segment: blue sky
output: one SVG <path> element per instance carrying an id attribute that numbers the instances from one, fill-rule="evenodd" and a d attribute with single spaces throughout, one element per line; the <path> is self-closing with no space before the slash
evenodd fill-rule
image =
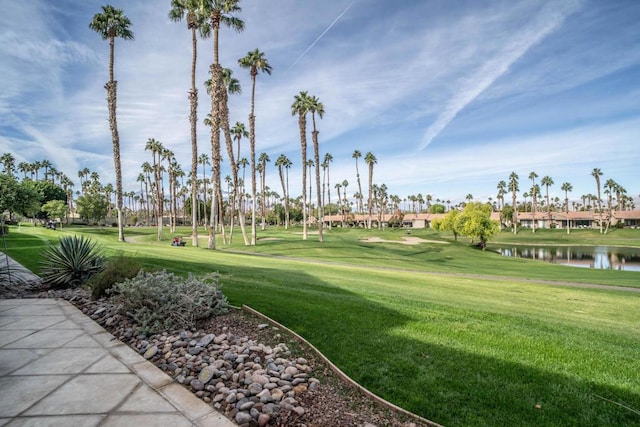
<path id="1" fill-rule="evenodd" d="M 529 172 L 551 176 L 555 182 L 549 193 L 564 198 L 559 186 L 566 181 L 573 185 L 572 199 L 597 191 L 590 171 L 596 167 L 626 188 L 640 206 L 640 4 L 637 0 L 498 1 L 324 0 L 241 1 L 246 30 L 239 34 L 222 29 L 220 59 L 243 84 L 243 93 L 230 99 L 231 123 L 248 122 L 251 82 L 247 71 L 239 68 L 236 60 L 257 47 L 264 52 L 273 68 L 272 76 L 259 75 L 256 92 L 257 151 L 270 155 L 266 185 L 281 190 L 274 160 L 284 152 L 294 163 L 290 173 L 292 193 L 299 192 L 300 148 L 297 121 L 289 111 L 294 96 L 304 89 L 324 102 L 326 114 L 319 123 L 321 155 L 329 151 L 335 158 L 330 168 L 332 183 L 348 179 L 350 195 L 357 190 L 353 150 L 371 151 L 377 156 L 373 179 L 401 197 L 417 193 L 460 202 L 469 193 L 479 200 L 495 197 L 497 183 L 516 170 L 523 192 L 530 187 Z M 103 84 L 107 81 L 108 43 L 88 29 L 88 23 L 104 2 L 91 0 L 29 1 L 4 3 L 0 29 L 0 152 L 12 152 L 19 162 L 47 159 L 79 184 L 76 172 L 86 166 L 104 179 L 113 183 L 112 147 Z M 141 163 L 152 159 L 143 146 L 151 136 L 175 152 L 184 170 L 189 170 L 190 150 L 187 91 L 190 84 L 191 40 L 185 22 L 173 23 L 167 17 L 170 1 L 119 0 L 111 2 L 132 20 L 135 41 L 116 40 L 115 76 L 118 81 L 118 115 L 125 190 L 136 190 Z M 212 40 L 199 40 L 198 81 L 205 81 L 212 56 Z M 199 124 L 199 151 L 210 154 L 209 129 Z M 211 106 L 205 91 L 200 89 L 199 123 Z M 361 158 L 360 169 L 365 193 L 367 170 Z M 249 156 L 247 141 L 242 156 Z M 226 163 L 222 175 L 230 173 Z"/>

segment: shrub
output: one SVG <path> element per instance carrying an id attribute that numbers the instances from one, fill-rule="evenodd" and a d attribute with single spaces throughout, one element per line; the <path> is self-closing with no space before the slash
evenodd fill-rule
<path id="1" fill-rule="evenodd" d="M 182 328 L 193 328 L 197 320 L 225 313 L 228 306 L 227 300 L 218 288 L 218 279 L 217 275 L 208 276 L 203 278 L 196 278 L 190 274 L 186 279 L 165 271 L 149 272 L 141 270 L 136 277 L 117 284 L 108 292 L 114 294 L 115 301 L 120 304 L 122 311 L 133 317 L 142 332 L 149 333 Z"/>
<path id="2" fill-rule="evenodd" d="M 91 290 L 92 299 L 97 299 L 106 295 L 106 291 L 111 288 L 117 283 L 123 282 L 126 279 L 130 279 L 135 277 L 143 267 L 141 262 L 133 258 L 120 254 L 107 260 L 104 270 L 93 276 L 87 283 Z"/>
<path id="3" fill-rule="evenodd" d="M 41 273 L 43 282 L 55 288 L 77 287 L 83 284 L 95 274 L 101 271 L 104 267 L 104 258 L 98 245 L 90 240 L 83 237 L 79 237 L 75 236 L 63 236 L 60 240 L 58 245 L 44 249 Z"/>

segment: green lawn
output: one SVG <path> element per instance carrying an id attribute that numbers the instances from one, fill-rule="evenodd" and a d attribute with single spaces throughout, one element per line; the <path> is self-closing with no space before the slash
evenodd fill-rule
<path id="1" fill-rule="evenodd" d="M 260 233 L 259 246 L 246 248 L 238 232 L 233 245 L 214 252 L 201 248 L 168 246 L 172 236 L 166 231 L 164 242 L 155 242 L 155 229 L 126 229 L 137 243 L 118 244 L 116 229 L 82 229 L 103 244 L 108 253 L 120 251 L 139 257 L 149 266 L 162 267 L 182 274 L 219 271 L 223 290 L 233 304 L 248 304 L 305 336 L 349 375 L 375 393 L 411 411 L 445 425 L 636 425 L 640 424 L 640 293 L 600 289 L 584 289 L 542 283 L 537 279 L 640 287 L 640 273 L 579 269 L 505 257 L 468 247 L 468 242 L 408 246 L 391 243 L 367 243 L 360 240 L 373 235 L 396 241 L 405 236 L 401 231 L 331 230 L 321 245 L 313 235 L 304 243 L 297 231 L 276 229 Z M 19 234 L 13 227 L 7 240 L 10 256 L 37 271 L 36 259 L 45 239 L 55 239 L 61 232 L 23 226 Z M 450 236 L 417 229 L 411 236 L 450 241 Z M 575 233 L 577 239 L 595 239 L 599 236 Z M 530 243 L 530 233 L 521 232 L 523 243 Z M 613 237 L 634 240 L 633 232 Z M 182 236 L 191 233 L 184 227 Z"/>

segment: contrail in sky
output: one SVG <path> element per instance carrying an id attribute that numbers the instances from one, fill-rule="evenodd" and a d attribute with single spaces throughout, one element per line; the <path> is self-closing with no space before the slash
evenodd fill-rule
<path id="1" fill-rule="evenodd" d="M 418 148 L 419 152 L 424 150 L 448 125 L 454 119 L 458 113 L 487 89 L 499 78 L 508 71 L 512 64 L 528 52 L 530 48 L 538 43 L 561 26 L 566 17 L 575 11 L 576 7 L 573 5 L 563 10 L 556 11 L 549 7 L 538 18 L 537 23 L 534 27 L 527 29 L 509 43 L 500 54 L 488 61 L 468 79 L 462 82 L 461 86 L 448 102 L 436 119 L 426 131 Z"/>
<path id="2" fill-rule="evenodd" d="M 296 60 L 288 69 L 287 71 L 289 71 L 300 61 L 302 57 L 304 57 L 309 50 L 313 48 L 322 37 L 333 27 L 342 16 L 346 13 L 353 3 L 353 1 L 348 4 L 348 5 L 321 34 L 317 38 Z"/>

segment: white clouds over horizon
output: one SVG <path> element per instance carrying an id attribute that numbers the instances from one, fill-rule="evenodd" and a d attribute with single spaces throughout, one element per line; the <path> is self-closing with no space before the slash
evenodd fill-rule
<path id="1" fill-rule="evenodd" d="M 267 179 L 272 190 L 280 187 L 273 162 L 283 152 L 294 162 L 289 179 L 294 190 L 300 161 L 297 119 L 289 113 L 293 96 L 304 89 L 324 102 L 326 115 L 319 123 L 321 151 L 335 154 L 331 176 L 355 181 L 352 150 L 373 151 L 378 158 L 375 174 L 376 183 L 386 183 L 392 194 L 438 193 L 449 198 L 495 193 L 496 179 L 511 169 L 550 175 L 557 181 L 571 181 L 575 188 L 590 187 L 589 168 L 598 167 L 635 193 L 640 173 L 631 166 L 640 164 L 640 155 L 634 145 L 640 130 L 640 82 L 632 77 L 640 68 L 640 8 L 629 0 L 605 4 L 596 0 L 563 0 L 541 3 L 532 0 L 453 3 L 437 0 L 391 4 L 382 0 L 362 1 L 335 0 L 303 3 L 293 0 L 274 0 L 270 2 L 241 2 L 246 29 L 241 35 L 221 29 L 221 64 L 231 68 L 243 86 L 243 93 L 230 98 L 231 124 L 248 119 L 251 83 L 247 71 L 238 68 L 236 60 L 257 47 L 265 53 L 273 68 L 272 76 L 259 75 L 256 90 L 257 153 L 266 152 L 272 158 Z M 50 160 L 73 180 L 83 166 L 97 171 L 104 180 L 114 181 L 104 84 L 107 79 L 108 43 L 87 28 L 102 3 L 91 0 L 74 9 L 72 0 L 61 0 L 54 5 L 47 2 L 10 3 L 8 13 L 0 17 L 0 74 L 0 152 L 10 151 L 21 161 Z M 125 188 L 136 189 L 140 163 L 151 158 L 143 149 L 147 138 L 155 138 L 174 151 L 186 170 L 190 160 L 187 90 L 190 84 L 191 40 L 184 22 L 172 23 L 167 17 L 169 6 L 153 8 L 138 0 L 118 3 L 133 23 L 134 42 L 116 40 L 116 78 L 118 82 L 118 115 Z M 199 153 L 210 153 L 210 133 L 201 123 L 211 106 L 203 86 L 199 86 Z M 205 81 L 212 54 L 212 40 L 199 40 L 198 82 Z"/>

